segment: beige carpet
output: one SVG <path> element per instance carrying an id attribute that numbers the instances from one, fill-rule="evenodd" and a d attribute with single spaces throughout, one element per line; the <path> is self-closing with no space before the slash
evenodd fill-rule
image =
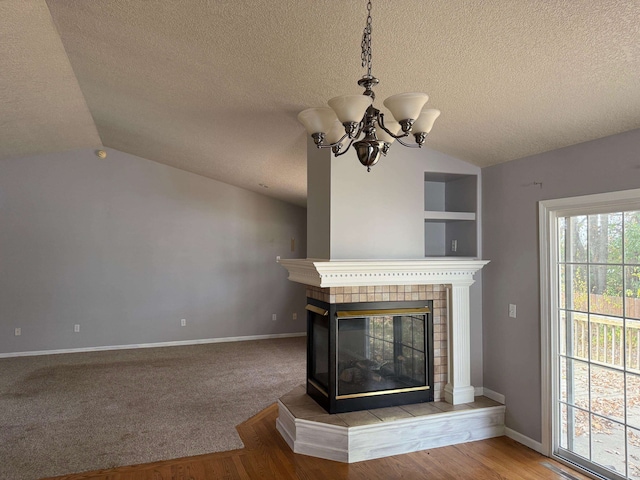
<path id="1" fill-rule="evenodd" d="M 234 427 L 275 402 L 282 395 L 305 381 L 306 337 L 190 346 L 0 359 L 0 479 L 29 480 L 44 477 L 228 450 L 243 447 Z"/>

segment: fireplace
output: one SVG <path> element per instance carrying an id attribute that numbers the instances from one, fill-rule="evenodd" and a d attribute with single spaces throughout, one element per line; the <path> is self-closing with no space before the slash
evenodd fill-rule
<path id="1" fill-rule="evenodd" d="M 473 275 L 489 262 L 480 259 L 443 259 L 417 260 L 339 260 L 297 259 L 281 260 L 291 280 L 305 285 L 308 308 L 308 351 L 316 350 L 317 354 L 307 363 L 308 377 L 305 396 L 293 391 L 278 401 L 279 415 L 276 426 L 293 452 L 349 463 L 497 436 L 504 434 L 504 405 L 485 408 L 456 407 L 474 402 L 475 390 L 470 381 L 471 368 L 470 341 L 472 312 L 469 288 L 474 282 Z M 387 317 L 388 335 L 403 325 L 395 317 L 424 315 L 427 383 L 413 391 L 395 392 L 357 388 L 357 397 L 340 398 L 340 374 L 354 366 L 338 360 L 340 338 L 338 325 L 343 321 L 363 319 L 353 325 L 345 323 L 342 344 L 363 345 L 362 332 L 374 332 L 373 338 L 377 340 L 376 321 L 365 323 L 368 317 Z M 395 372 L 397 368 L 413 381 L 421 377 L 419 369 L 403 370 L 408 353 L 404 355 L 400 366 L 394 361 L 385 369 L 384 347 L 381 361 L 367 357 L 366 347 L 361 346 L 350 355 L 374 362 L 351 359 L 353 363 L 362 362 L 360 374 L 353 370 L 344 376 L 342 390 L 345 396 L 355 395 L 344 390 L 356 379 L 364 382 L 369 377 L 377 384 L 382 383 L 382 372 Z M 387 418 L 391 412 L 374 408 L 390 403 L 374 404 L 368 411 L 355 414 L 341 414 L 349 410 L 369 408 L 356 403 L 364 399 L 397 400 L 401 408 L 394 408 L 392 418 Z M 425 402 L 433 395 L 434 404 L 406 406 L 400 395 L 422 395 L 418 400 L 406 400 L 413 403 Z M 420 344 L 411 340 L 411 358 L 420 353 Z M 397 308 L 429 308 L 431 313 L 401 311 Z M 391 342 L 390 352 L 403 347 L 404 339 Z M 351 331 L 357 331 L 361 340 L 351 341 Z M 418 325 L 410 328 L 413 337 L 422 328 Z M 365 310 L 388 310 L 370 315 Z M 402 420 L 394 415 L 404 410 Z M 323 414 L 323 408 L 327 410 L 338 415 Z M 443 408 L 442 400 L 452 405 Z"/>
<path id="2" fill-rule="evenodd" d="M 308 328 L 307 394 L 330 413 L 336 413 L 434 401 L 433 301 L 365 302 L 332 304 L 308 297 Z"/>
<path id="3" fill-rule="evenodd" d="M 470 351 L 471 315 L 469 287 L 475 282 L 473 276 L 489 261 L 470 259 L 452 259 L 444 258 L 423 260 L 351 260 L 329 261 L 313 259 L 288 259 L 279 261 L 289 272 L 289 280 L 307 285 L 305 297 L 332 305 L 353 302 L 433 301 L 434 345 L 434 401 L 442 399 L 453 405 L 474 402 L 474 388 L 471 384 L 471 360 Z"/>

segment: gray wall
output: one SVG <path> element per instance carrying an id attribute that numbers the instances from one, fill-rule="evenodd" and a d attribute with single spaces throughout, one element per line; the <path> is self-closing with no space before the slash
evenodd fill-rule
<path id="1" fill-rule="evenodd" d="M 331 166 L 330 157 L 331 153 L 329 149 L 318 149 L 312 139 L 308 136 L 307 147 L 307 254 L 309 258 L 322 259 L 330 259 L 331 207 Z"/>
<path id="2" fill-rule="evenodd" d="M 406 152 L 415 152 L 398 145 L 393 145 L 387 157 L 383 157 L 369 172 L 361 165 L 353 148 L 342 157 L 332 158 L 331 181 L 331 259 L 414 259 L 424 257 L 424 215 L 423 211 L 424 193 L 424 171 L 429 157 L 422 151 L 422 155 L 402 156 Z"/>
<path id="3" fill-rule="evenodd" d="M 357 259 L 418 259 L 425 257 L 425 225 L 424 219 L 425 189 L 424 175 L 425 171 L 480 175 L 480 168 L 455 158 L 428 148 L 410 149 L 394 144 L 387 157 L 382 157 L 369 173 L 359 162 L 353 148 L 342 156 L 335 158 L 329 149 L 317 149 L 311 140 L 308 145 L 308 257 L 336 260 Z M 443 193 L 442 185 L 435 184 Z"/>
<path id="4" fill-rule="evenodd" d="M 306 210 L 271 198 L 113 150 L 104 161 L 96 157 L 92 150 L 86 149 L 63 153 L 0 161 L 0 353 L 89 347 L 298 332 L 305 332 L 304 287 L 288 281 L 286 270 L 275 262 L 276 255 L 289 258 L 306 257 Z M 297 251 L 290 251 L 290 238 L 295 238 Z M 22 336 L 14 337 L 14 327 L 22 328 Z M 73 324 L 80 324 L 80 333 L 73 333 Z M 179 327 L 181 318 L 187 319 L 187 327 Z M 278 315 L 276 323 L 270 318 L 274 312 Z M 299 316 L 297 321 L 291 320 L 294 312 Z"/>
<path id="5" fill-rule="evenodd" d="M 331 159 L 331 259 L 419 259 L 425 256 L 424 206 L 425 202 L 424 172 L 438 172 L 480 174 L 480 168 L 429 148 L 413 149 L 393 144 L 387 157 L 382 157 L 369 173 L 360 163 L 353 149 L 343 156 Z"/>
<path id="6" fill-rule="evenodd" d="M 541 441 L 541 405 L 539 271 L 537 201 L 628 189 L 640 187 L 640 129 L 483 169 L 483 257 L 492 261 L 483 270 L 483 302 L 484 386 L 505 395 L 507 403 L 507 426 L 537 441 Z M 508 303 L 517 304 L 518 319 L 508 318 Z M 542 188 L 532 184 L 541 181 Z"/>

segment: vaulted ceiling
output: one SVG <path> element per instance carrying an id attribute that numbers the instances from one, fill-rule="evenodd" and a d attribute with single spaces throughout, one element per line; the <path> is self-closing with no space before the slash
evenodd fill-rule
<path id="1" fill-rule="evenodd" d="M 306 133 L 295 117 L 302 108 L 322 105 L 332 96 L 362 92 L 356 83 L 363 73 L 360 63 L 360 43 L 366 12 L 364 0 L 0 0 L 0 159 L 102 145 L 302 205 L 306 196 Z M 482 0 L 373 0 L 373 73 L 382 81 L 376 90 L 378 107 L 389 94 L 421 90 L 431 95 L 428 105 L 443 111 L 428 140 L 428 146 L 483 167 L 640 127 L 640 2 L 636 0 Z"/>

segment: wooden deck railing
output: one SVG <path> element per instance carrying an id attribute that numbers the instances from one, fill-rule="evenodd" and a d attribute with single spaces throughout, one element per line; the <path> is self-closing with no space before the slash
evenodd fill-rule
<path id="1" fill-rule="evenodd" d="M 627 368 L 640 371 L 640 322 L 627 322 L 626 331 L 623 335 L 623 320 L 614 319 L 591 316 L 591 331 L 589 332 L 588 315 L 581 313 L 573 313 L 573 356 L 583 358 L 602 363 L 622 367 L 624 355 Z M 589 347 L 591 350 L 589 358 Z"/>

